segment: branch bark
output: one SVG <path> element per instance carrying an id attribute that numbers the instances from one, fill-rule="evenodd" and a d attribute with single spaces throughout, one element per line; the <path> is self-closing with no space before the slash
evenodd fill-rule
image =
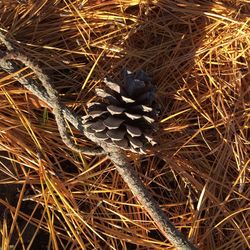
<path id="1" fill-rule="evenodd" d="M 148 213 L 164 236 L 179 250 L 192 250 L 196 249 L 185 237 L 182 233 L 177 230 L 164 213 L 157 202 L 153 198 L 151 194 L 144 185 L 130 163 L 124 152 L 114 147 L 112 147 L 103 141 L 98 140 L 93 134 L 89 134 L 83 126 L 81 117 L 77 116 L 60 102 L 59 95 L 50 83 L 49 79 L 39 66 L 37 66 L 25 56 L 19 53 L 16 53 L 13 45 L 7 40 L 5 35 L 0 32 L 0 40 L 7 47 L 7 52 L 0 51 L 0 67 L 8 73 L 12 74 L 21 69 L 14 61 L 19 61 L 33 70 L 38 79 L 42 84 L 42 86 L 37 83 L 34 79 L 29 78 L 25 78 L 20 74 L 15 74 L 15 79 L 19 81 L 22 85 L 50 106 L 55 116 L 59 131 L 62 139 L 68 147 L 78 152 L 95 155 L 104 153 L 107 154 L 116 167 L 117 170 L 132 192 Z M 89 139 L 96 143 L 98 147 L 94 149 L 90 148 L 81 148 L 71 142 L 66 130 L 66 124 L 65 119 L 69 121 L 72 125 L 82 133 Z"/>
<path id="2" fill-rule="evenodd" d="M 154 199 L 151 194 L 141 181 L 138 175 L 122 152 L 111 152 L 109 156 L 112 161 L 115 165 L 117 170 L 129 187 L 132 192 L 148 213 L 151 217 L 162 233 L 177 249 L 184 250 L 196 249 L 185 237 L 181 232 L 177 230 L 173 224 L 168 219 L 158 204 Z"/>
<path id="3" fill-rule="evenodd" d="M 84 133 L 84 129 L 81 125 L 81 120 L 63 105 L 60 101 L 58 92 L 56 91 L 50 83 L 49 79 L 46 74 L 42 71 L 40 67 L 36 65 L 28 58 L 24 55 L 15 52 L 3 53 L 0 50 L 0 65 L 5 71 L 9 73 L 13 73 L 19 70 L 18 66 L 12 61 L 20 61 L 26 66 L 33 70 L 38 79 L 42 84 L 42 86 L 38 85 L 36 81 L 32 79 L 20 78 L 22 74 L 18 74 L 15 77 L 22 85 L 28 89 L 35 95 L 45 102 L 52 108 L 58 127 L 59 132 L 62 139 L 65 144 L 71 149 L 76 152 L 80 153 L 84 153 L 90 155 L 94 155 L 105 154 L 104 150 L 100 147 L 96 148 L 92 148 L 82 147 L 72 142 L 71 138 L 67 131 L 67 127 L 65 119 L 69 120 L 77 129 Z"/>

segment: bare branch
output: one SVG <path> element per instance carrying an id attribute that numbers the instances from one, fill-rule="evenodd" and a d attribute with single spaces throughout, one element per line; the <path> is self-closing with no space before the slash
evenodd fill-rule
<path id="1" fill-rule="evenodd" d="M 151 217 L 159 229 L 162 233 L 177 249 L 182 250 L 194 250 L 196 249 L 185 237 L 181 232 L 177 230 L 173 224 L 168 219 L 158 204 L 154 199 L 151 194 L 144 185 L 136 172 L 128 161 L 127 157 L 120 150 L 107 148 L 106 151 L 110 151 L 109 156 L 111 160 L 115 165 L 117 170 L 123 179 L 129 187 L 131 191 L 142 205 L 147 212 Z"/>
<path id="2" fill-rule="evenodd" d="M 82 124 L 81 118 L 75 115 L 66 107 L 60 102 L 58 93 L 51 85 L 47 76 L 41 69 L 33 63 L 25 56 L 18 53 L 13 53 L 13 47 L 9 42 L 4 35 L 0 33 L 0 39 L 6 46 L 9 51 L 9 53 L 0 52 L 0 67 L 9 73 L 13 73 L 19 70 L 18 65 L 10 60 L 18 60 L 33 70 L 36 75 L 42 84 L 41 87 L 35 80 L 24 78 L 21 74 L 17 74 L 15 77 L 20 83 L 38 97 L 49 105 L 53 110 L 61 137 L 65 144 L 70 148 L 78 152 L 83 152 L 87 154 L 93 154 L 95 155 L 103 153 L 107 154 L 115 165 L 117 170 L 123 179 L 127 184 L 135 196 L 152 218 L 157 226 L 165 237 L 179 250 L 192 250 L 196 249 L 174 226 L 165 215 L 158 204 L 153 198 L 140 179 L 138 175 L 129 162 L 129 160 L 123 152 L 115 147 L 113 147 L 103 141 L 98 140 L 93 134 L 88 133 Z M 96 143 L 99 147 L 95 149 L 83 148 L 79 149 L 77 145 L 73 144 L 67 132 L 65 119 L 66 119 L 89 139 Z"/>

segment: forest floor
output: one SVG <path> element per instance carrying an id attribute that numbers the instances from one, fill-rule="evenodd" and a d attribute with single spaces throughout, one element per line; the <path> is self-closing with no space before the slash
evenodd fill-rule
<path id="1" fill-rule="evenodd" d="M 94 87 L 103 85 L 103 78 L 109 77 L 118 81 L 124 68 L 134 71 L 143 70 L 152 77 L 152 82 L 156 87 L 161 110 L 156 138 L 159 144 L 146 155 L 129 154 L 132 163 L 145 185 L 175 226 L 195 245 L 202 250 L 218 249 L 250 250 L 250 177 L 249 173 L 250 157 L 250 4 L 248 0 L 93 0 L 2 0 L 0 4 L 0 31 L 7 34 L 22 53 L 39 62 L 60 94 L 64 104 L 80 115 L 86 114 L 86 104 L 95 101 Z M 3 249 L 100 249 L 145 249 L 174 249 L 169 241 L 165 239 L 116 171 L 114 166 L 106 156 L 88 156 L 73 152 L 64 145 L 60 137 L 54 117 L 46 104 L 20 85 L 13 76 L 0 69 L 0 239 Z M 70 126 L 70 131 L 79 145 L 93 144 Z M 32 77 L 31 71 L 23 66 L 26 77 Z M 43 153 L 42 160 L 37 154 L 40 149 Z M 5 46 L 0 43 L 0 50 Z"/>

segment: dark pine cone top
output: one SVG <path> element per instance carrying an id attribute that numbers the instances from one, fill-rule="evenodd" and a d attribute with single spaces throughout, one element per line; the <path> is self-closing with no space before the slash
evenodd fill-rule
<path id="1" fill-rule="evenodd" d="M 129 71 L 125 71 L 123 82 L 119 83 L 115 83 L 106 79 L 104 81 L 106 85 L 106 89 L 96 88 L 96 93 L 99 97 L 103 98 L 103 102 L 95 102 L 88 105 L 88 115 L 83 117 L 83 125 L 87 128 L 87 132 L 94 134 L 98 140 L 105 140 L 105 141 L 126 150 L 142 154 L 146 153 L 147 148 L 156 144 L 151 134 L 155 131 L 154 123 L 159 111 L 159 106 L 155 100 L 155 88 L 151 83 L 145 73 L 141 71 L 140 73 L 134 74 Z"/>

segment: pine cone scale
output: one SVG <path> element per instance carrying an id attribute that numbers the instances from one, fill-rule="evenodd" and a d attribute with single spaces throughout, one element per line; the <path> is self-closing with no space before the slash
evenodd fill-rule
<path id="1" fill-rule="evenodd" d="M 133 120 L 136 120 L 142 118 L 142 116 L 138 114 L 134 114 L 126 112 L 125 111 L 125 115 L 129 118 Z"/>
<path id="2" fill-rule="evenodd" d="M 122 114 L 125 109 L 126 108 L 117 107 L 119 106 L 109 105 L 107 108 L 107 109 L 111 115 L 118 115 Z"/>
<path id="3" fill-rule="evenodd" d="M 95 118 L 99 117 L 104 114 L 109 113 L 107 111 L 103 111 L 100 110 L 96 111 L 91 111 L 89 112 L 89 116 L 93 117 L 91 118 Z"/>
<path id="4" fill-rule="evenodd" d="M 136 101 L 128 97 L 122 96 L 121 95 L 122 100 L 126 103 L 133 103 Z"/>
<path id="5" fill-rule="evenodd" d="M 96 132 L 95 135 L 98 139 L 102 140 L 106 140 L 109 139 L 108 134 L 107 136 L 106 132 Z"/>
<path id="6" fill-rule="evenodd" d="M 125 150 L 126 150 L 130 149 L 128 140 L 125 138 L 122 140 L 118 141 L 114 141 L 115 145 L 116 145 L 121 148 Z"/>
<path id="7" fill-rule="evenodd" d="M 130 125 L 126 125 L 126 127 L 128 134 L 130 134 L 132 137 L 141 136 L 142 134 L 141 130 L 138 128 Z"/>
<path id="8" fill-rule="evenodd" d="M 121 119 L 111 116 L 108 117 L 108 118 L 103 121 L 103 124 L 109 129 L 115 129 L 119 128 L 119 127 L 122 123 L 125 120 Z"/>
<path id="9" fill-rule="evenodd" d="M 107 87 L 112 90 L 118 93 L 119 94 L 123 94 L 122 91 L 123 93 L 121 86 L 115 83 L 108 81 L 105 77 L 104 81 Z"/>
<path id="10" fill-rule="evenodd" d="M 132 145 L 135 149 L 138 148 L 142 147 L 143 145 L 142 141 L 140 139 L 133 137 L 132 137 L 128 135 L 129 140 Z"/>
<path id="11" fill-rule="evenodd" d="M 100 132 L 106 129 L 106 127 L 103 123 L 103 122 L 99 120 L 99 121 L 96 122 L 91 125 L 91 129 L 92 129 L 96 132 Z"/>
<path id="12" fill-rule="evenodd" d="M 118 129 L 113 129 L 115 130 L 111 130 L 107 131 L 107 137 L 108 135 L 110 139 L 116 141 L 120 141 L 124 139 L 124 136 L 126 132 L 125 131 L 121 131 Z"/>

